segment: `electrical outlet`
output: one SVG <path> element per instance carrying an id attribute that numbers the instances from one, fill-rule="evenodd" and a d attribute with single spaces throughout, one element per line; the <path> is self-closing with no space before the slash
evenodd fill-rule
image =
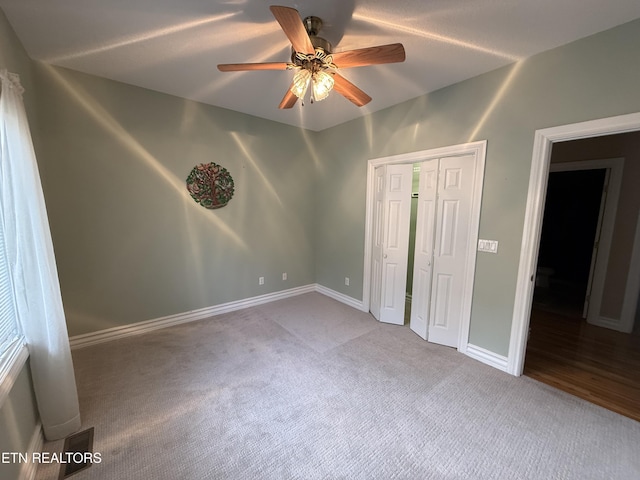
<path id="1" fill-rule="evenodd" d="M 282 275 L 282 279 L 283 281 L 287 280 L 287 274 L 285 271 Z"/>
<path id="2" fill-rule="evenodd" d="M 348 286 L 350 285 L 350 281 L 349 277 L 345 277 L 345 285 Z"/>
<path id="3" fill-rule="evenodd" d="M 259 277 L 259 285 L 264 285 L 264 277 Z"/>

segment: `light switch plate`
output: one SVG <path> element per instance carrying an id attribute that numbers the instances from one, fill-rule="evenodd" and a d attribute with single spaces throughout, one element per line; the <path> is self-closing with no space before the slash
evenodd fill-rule
<path id="1" fill-rule="evenodd" d="M 478 251 L 492 253 L 496 254 L 498 250 L 498 241 L 496 240 L 491 240 L 479 239 L 478 244 Z"/>

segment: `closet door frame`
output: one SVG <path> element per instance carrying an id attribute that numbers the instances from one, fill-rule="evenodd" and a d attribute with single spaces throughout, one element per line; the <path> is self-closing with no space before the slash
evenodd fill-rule
<path id="1" fill-rule="evenodd" d="M 366 206 L 363 278 L 363 310 L 369 312 L 371 304 L 371 269 L 375 180 L 375 169 L 381 165 L 403 163 L 413 164 L 436 158 L 469 154 L 474 155 L 476 160 L 476 168 L 471 211 L 471 229 L 470 248 L 463 300 L 463 311 L 465 312 L 461 325 L 458 349 L 461 353 L 466 353 L 469 333 L 471 307 L 473 294 L 479 226 L 487 142 L 485 140 L 462 144 L 372 159 L 368 161 L 367 176 Z"/>

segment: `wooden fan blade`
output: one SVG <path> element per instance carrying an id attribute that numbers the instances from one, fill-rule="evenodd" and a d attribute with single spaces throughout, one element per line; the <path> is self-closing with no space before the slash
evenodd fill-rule
<path id="1" fill-rule="evenodd" d="M 370 102 L 373 99 L 363 91 L 340 75 L 336 73 L 333 74 L 334 82 L 334 89 L 354 104 L 360 107 Z"/>
<path id="2" fill-rule="evenodd" d="M 220 64 L 217 66 L 219 70 L 224 72 L 237 71 L 267 70 L 286 70 L 288 65 L 287 63 L 283 62 L 276 62 L 274 63 L 251 63 L 229 64 Z"/>
<path id="3" fill-rule="evenodd" d="M 340 68 L 345 68 L 381 64 L 403 62 L 406 58 L 404 47 L 400 42 L 393 44 L 383 45 L 341 52 L 332 54 L 334 63 Z"/>
<path id="4" fill-rule="evenodd" d="M 293 94 L 291 90 L 291 85 L 290 87 L 287 91 L 280 104 L 279 105 L 279 109 L 288 109 L 292 108 L 295 104 L 298 98 L 298 97 Z"/>
<path id="5" fill-rule="evenodd" d="M 271 11 L 291 43 L 295 51 L 307 54 L 312 54 L 316 51 L 313 46 L 297 10 L 293 8 L 282 6 L 270 6 Z"/>

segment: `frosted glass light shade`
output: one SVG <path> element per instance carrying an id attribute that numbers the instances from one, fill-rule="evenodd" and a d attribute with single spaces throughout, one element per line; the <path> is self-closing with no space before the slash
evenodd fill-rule
<path id="1" fill-rule="evenodd" d="M 315 101 L 320 101 L 324 99 L 328 96 L 334 85 L 334 81 L 333 76 L 323 71 L 319 71 L 313 75 L 313 96 Z"/>
<path id="2" fill-rule="evenodd" d="M 294 76 L 293 83 L 291 88 L 291 92 L 297 97 L 301 99 L 303 98 L 308 88 L 311 78 L 311 72 L 305 68 L 298 70 Z"/>

